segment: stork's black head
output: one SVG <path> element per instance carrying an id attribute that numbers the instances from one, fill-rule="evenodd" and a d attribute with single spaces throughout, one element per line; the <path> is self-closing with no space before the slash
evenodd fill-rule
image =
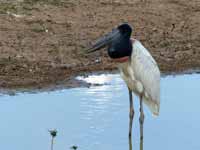
<path id="1" fill-rule="evenodd" d="M 88 49 L 87 52 L 92 52 L 100 49 L 106 46 L 108 46 L 108 55 L 112 58 L 119 58 L 127 56 L 131 56 L 132 50 L 132 43 L 130 39 L 132 31 L 132 29 L 130 25 L 126 23 L 124 23 L 120 25 L 111 32 L 97 40 L 97 42 Z"/>
<path id="2" fill-rule="evenodd" d="M 119 36 L 118 38 L 114 38 L 111 43 L 108 47 L 108 53 L 111 58 L 119 58 L 127 56 L 131 56 L 132 50 L 132 43 L 130 39 L 131 34 L 132 32 L 132 28 L 127 24 L 123 24 L 119 26 L 118 25 L 117 30 L 119 30 Z"/>

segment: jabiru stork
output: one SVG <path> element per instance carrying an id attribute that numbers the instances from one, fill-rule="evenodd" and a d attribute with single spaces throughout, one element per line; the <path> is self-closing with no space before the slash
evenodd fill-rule
<path id="1" fill-rule="evenodd" d="M 139 119 L 140 125 L 140 140 L 143 141 L 143 125 L 144 121 L 143 102 L 147 105 L 151 112 L 155 115 L 159 115 L 160 99 L 160 71 L 156 62 L 149 52 L 141 43 L 141 42 L 135 39 L 131 38 L 132 28 L 128 23 L 124 23 L 115 28 L 111 32 L 100 38 L 85 51 L 88 53 L 94 52 L 108 46 L 107 51 L 110 58 L 117 63 L 121 76 L 125 82 L 128 88 L 129 94 L 130 107 L 129 118 L 130 116 L 129 125 L 129 145 L 132 134 L 132 126 L 134 114 L 133 100 L 132 96 L 132 92 L 139 96 L 140 102 L 140 115 Z M 131 143 L 131 150 L 132 148 L 132 141 Z"/>

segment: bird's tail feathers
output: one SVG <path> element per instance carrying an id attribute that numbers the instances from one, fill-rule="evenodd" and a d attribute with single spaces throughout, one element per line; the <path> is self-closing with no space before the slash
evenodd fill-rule
<path id="1" fill-rule="evenodd" d="M 155 116 L 159 116 L 159 112 L 160 104 L 157 103 L 157 101 L 152 101 L 148 100 L 145 98 L 143 98 L 144 103 L 147 105 L 154 117 Z"/>

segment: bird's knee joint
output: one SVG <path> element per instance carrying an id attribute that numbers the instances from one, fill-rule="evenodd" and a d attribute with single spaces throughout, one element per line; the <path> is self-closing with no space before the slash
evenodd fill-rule
<path id="1" fill-rule="evenodd" d="M 130 132 L 129 133 L 129 138 L 131 138 L 131 136 L 132 136 Z"/>
<path id="2" fill-rule="evenodd" d="M 140 138 L 141 142 L 143 140 L 143 136 L 141 134 Z"/>
<path id="3" fill-rule="evenodd" d="M 143 124 L 144 120 L 143 121 L 140 117 L 139 120 L 140 124 Z"/>
<path id="4" fill-rule="evenodd" d="M 142 125 L 144 122 L 144 117 L 145 119 L 144 114 L 141 114 L 139 120 L 139 121 Z"/>
<path id="5" fill-rule="evenodd" d="M 129 114 L 130 118 L 132 118 L 134 117 L 134 110 L 132 108 L 130 111 L 130 116 Z"/>

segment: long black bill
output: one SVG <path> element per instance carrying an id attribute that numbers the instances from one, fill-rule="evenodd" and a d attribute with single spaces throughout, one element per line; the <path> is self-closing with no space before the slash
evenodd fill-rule
<path id="1" fill-rule="evenodd" d="M 90 53 L 101 49 L 102 48 L 107 46 L 112 43 L 112 41 L 120 37 L 120 31 L 117 29 L 113 29 L 112 32 L 111 32 L 107 34 L 102 37 L 101 37 L 93 44 L 86 50 L 86 53 Z"/>

